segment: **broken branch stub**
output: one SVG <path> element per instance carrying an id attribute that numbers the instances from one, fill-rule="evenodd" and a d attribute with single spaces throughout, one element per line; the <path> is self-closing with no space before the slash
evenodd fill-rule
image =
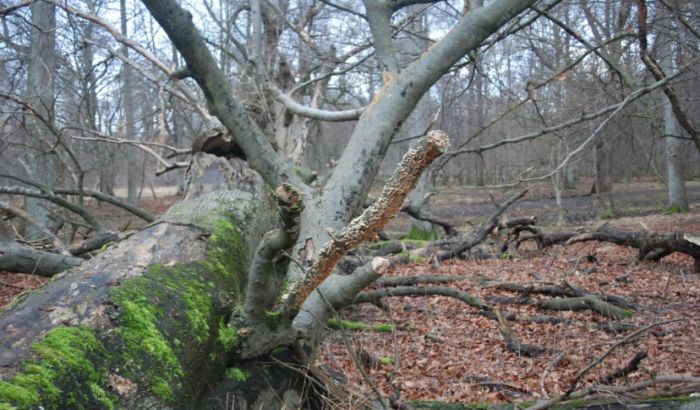
<path id="1" fill-rule="evenodd" d="M 389 181 L 385 186 L 379 198 L 359 216 L 352 220 L 340 234 L 333 236 L 321 249 L 315 262 L 302 278 L 291 287 L 288 293 L 286 309 L 292 313 L 298 312 L 305 299 L 328 277 L 342 257 L 364 241 L 374 239 L 389 221 L 399 213 L 406 197 L 415 186 L 421 174 L 434 160 L 447 151 L 450 144 L 449 137 L 445 132 L 437 130 L 429 132 L 424 140 L 416 147 L 407 152 L 398 165 Z"/>

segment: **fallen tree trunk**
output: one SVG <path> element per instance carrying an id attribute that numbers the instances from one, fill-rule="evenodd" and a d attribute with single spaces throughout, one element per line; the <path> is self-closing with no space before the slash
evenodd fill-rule
<path id="1" fill-rule="evenodd" d="M 0 408 L 114 408 L 201 408 L 207 395 L 226 375 L 240 381 L 255 373 L 256 363 L 245 363 L 245 370 L 225 370 L 231 359 L 226 355 L 238 338 L 237 331 L 226 324 L 245 286 L 242 280 L 251 255 L 248 249 L 260 240 L 268 227 L 253 225 L 259 221 L 276 221 L 268 195 L 229 191 L 214 193 L 179 204 L 166 213 L 161 220 L 108 249 L 98 256 L 59 276 L 52 282 L 14 302 L 0 317 Z M 273 371 L 268 368 L 265 374 L 275 373 L 273 379 L 286 383 L 284 389 L 270 393 L 270 387 L 250 391 L 242 390 L 237 403 L 266 408 L 280 408 L 285 390 L 292 390 L 304 382 L 297 372 Z"/>
<path id="2" fill-rule="evenodd" d="M 42 276 L 49 277 L 78 265 L 83 261 L 81 258 L 69 255 L 38 250 L 27 246 L 23 246 L 13 241 L 0 241 L 0 271 L 30 273 Z"/>
<path id="3" fill-rule="evenodd" d="M 215 191 L 174 205 L 160 220 L 25 297 L 0 316 L 0 328 L 4 333 L 0 355 L 0 409 L 67 408 L 206 408 L 235 395 L 234 407 L 243 409 L 317 407 L 305 401 L 319 399 L 305 388 L 314 379 L 326 401 L 334 399 L 325 393 L 345 394 L 339 400 L 347 400 L 347 392 L 318 381 L 324 375 L 309 363 L 316 342 L 326 327 L 318 319 L 351 303 L 358 292 L 385 272 L 390 262 L 378 257 L 346 276 L 331 274 L 340 259 L 363 241 L 373 237 L 394 216 L 423 169 L 448 148 L 447 134 L 433 131 L 421 145 L 406 154 L 376 203 L 320 248 L 301 279 L 289 286 L 283 273 L 291 259 L 282 257 L 298 238 L 299 216 L 305 209 L 298 190 L 285 183 L 271 193 L 262 182 L 250 184 L 252 191 Z M 280 348 L 294 361 L 269 363 Z M 217 177 L 226 182 L 237 172 L 225 162 L 220 165 L 231 173 Z M 233 379 L 236 383 L 216 389 L 223 378 Z M 210 180 L 214 175 L 194 173 Z M 303 349 L 311 345 L 310 354 Z"/>
<path id="4" fill-rule="evenodd" d="M 229 265 L 235 258 L 207 260 L 207 242 L 214 225 L 172 221 L 156 223 L 61 276 L 44 287 L 25 296 L 4 312 L 0 319 L 2 335 L 0 357 L 0 404 L 18 408 L 66 408 L 77 405 L 87 408 L 142 408 L 191 407 L 202 397 L 208 384 L 217 384 L 216 377 L 224 373 L 224 352 L 236 338 L 235 331 L 225 326 L 231 309 L 231 302 L 238 290 L 231 286 L 227 275 L 237 275 L 237 267 Z M 193 213 L 207 214 L 211 221 L 222 220 L 223 211 L 243 212 L 250 200 L 243 202 L 243 194 L 230 192 L 203 199 L 190 209 Z M 215 246 L 226 246 L 234 256 L 237 243 L 218 240 L 213 229 Z M 217 204 L 204 212 L 204 202 Z M 212 268 L 220 265 L 231 271 Z"/>

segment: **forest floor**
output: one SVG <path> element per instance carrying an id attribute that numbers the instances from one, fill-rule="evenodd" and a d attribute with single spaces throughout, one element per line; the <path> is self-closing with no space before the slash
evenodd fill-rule
<path id="1" fill-rule="evenodd" d="M 658 323 L 620 346 L 584 376 L 577 388 L 582 388 L 626 366 L 637 353 L 647 353 L 638 369 L 612 382 L 618 384 L 646 380 L 658 375 L 700 376 L 700 275 L 693 273 L 693 258 L 675 253 L 658 262 L 638 262 L 636 250 L 607 243 L 589 242 L 539 249 L 532 242 L 501 255 L 497 245 L 487 258 L 447 261 L 436 266 L 429 263 L 402 265 L 389 271 L 388 276 L 453 275 L 464 279 L 448 285 L 478 298 L 496 308 L 523 318 L 546 315 L 566 319 L 569 323 L 551 324 L 511 322 L 511 329 L 521 342 L 549 349 L 550 353 L 532 358 L 509 352 L 494 320 L 490 320 L 456 299 L 442 296 L 385 298 L 385 311 L 369 304 L 342 311 L 341 319 L 394 326 L 392 332 L 338 330 L 327 340 L 319 357 L 320 363 L 345 373 L 353 385 L 362 386 L 363 394 L 372 394 L 372 384 L 388 398 L 400 391 L 400 400 L 437 400 L 449 402 L 523 402 L 556 395 L 567 391 L 578 373 L 620 341 L 644 327 Z M 652 183 L 616 184 L 614 198 L 619 218 L 602 220 L 595 215 L 602 212 L 594 195 L 588 195 L 590 187 L 564 193 L 565 226 L 553 226 L 559 214 L 552 193 L 544 186 L 537 187 L 505 213 L 509 217 L 533 215 L 551 230 L 572 230 L 580 226 L 593 227 L 606 223 L 609 228 L 627 231 L 686 232 L 700 235 L 700 182 L 687 185 L 692 211 L 687 214 L 665 215 L 665 187 Z M 500 303 L 523 295 L 495 289 L 493 283 L 514 283 L 526 285 L 548 285 L 568 283 L 585 292 L 620 297 L 635 306 L 632 317 L 623 321 L 633 326 L 625 332 L 606 332 L 595 327 L 610 320 L 592 311 L 544 311 L 534 305 L 548 296 L 531 295 L 527 304 Z M 472 188 L 442 189 L 434 198 L 434 213 L 467 230 L 477 226 L 510 193 Z M 396 229 L 406 229 L 410 221 L 404 215 L 391 225 Z M 355 362 L 365 367 L 363 376 Z"/>
<path id="2" fill-rule="evenodd" d="M 637 251 L 608 243 L 589 242 L 538 250 L 532 244 L 519 251 L 510 250 L 507 256 L 473 260 L 453 260 L 435 266 L 428 263 L 403 265 L 386 274 L 392 276 L 435 275 L 453 275 L 464 278 L 447 286 L 459 289 L 505 312 L 515 313 L 519 317 L 551 316 L 568 319 L 570 323 L 550 324 L 511 322 L 511 328 L 521 342 L 553 350 L 534 359 L 508 351 L 495 321 L 480 315 L 477 310 L 455 299 L 441 296 L 384 298 L 387 311 L 368 304 L 343 310 L 341 319 L 372 324 L 392 324 L 393 332 L 337 330 L 326 342 L 319 358 L 320 362 L 346 374 L 352 383 L 371 393 L 369 384 L 354 364 L 352 354 L 361 359 L 370 380 L 384 395 L 391 396 L 399 388 L 402 400 L 439 400 L 449 402 L 522 402 L 563 393 L 570 387 L 575 375 L 618 342 L 646 326 L 676 319 L 683 320 L 653 327 L 618 348 L 583 378 L 579 388 L 596 381 L 626 365 L 639 352 L 647 353 L 637 370 L 617 380 L 613 384 L 646 380 L 655 375 L 700 375 L 700 275 L 694 273 L 691 257 L 674 253 L 657 263 L 636 261 Z M 595 327 L 609 320 L 594 312 L 547 311 L 533 305 L 548 296 L 532 295 L 528 304 L 501 303 L 502 297 L 514 298 L 522 295 L 493 288 L 494 282 L 545 285 L 559 284 L 565 281 L 584 292 L 621 297 L 635 306 L 632 317 L 623 321 L 633 326 L 629 330 L 617 333 L 606 332 Z M 650 229 L 662 232 L 679 230 L 700 233 L 700 213 L 682 215 L 624 218 L 609 222 L 612 228 L 639 230 L 642 223 Z"/>
<path id="3" fill-rule="evenodd" d="M 550 324 L 511 322 L 511 329 L 521 342 L 550 349 L 548 353 L 532 358 L 509 352 L 495 322 L 455 299 L 440 296 L 385 298 L 387 311 L 371 305 L 356 306 L 340 313 L 342 319 L 372 324 L 385 323 L 393 325 L 391 332 L 335 330 L 324 344 L 316 363 L 340 371 L 357 390 L 371 395 L 371 384 L 388 397 L 400 390 L 400 400 L 438 400 L 450 402 L 521 402 L 554 395 L 566 391 L 578 373 L 620 341 L 644 327 L 658 323 L 621 345 L 583 377 L 579 387 L 590 384 L 624 366 L 639 352 L 647 353 L 637 370 L 615 381 L 619 383 L 645 380 L 657 375 L 700 375 L 700 275 L 693 273 L 693 261 L 684 255 L 673 254 L 658 262 L 638 262 L 636 250 L 605 243 L 587 242 L 538 250 L 534 243 L 526 243 L 519 250 L 510 249 L 505 255 L 494 251 L 486 258 L 404 265 L 391 269 L 388 276 L 409 276 L 422 274 L 459 276 L 460 280 L 444 286 L 457 288 L 499 309 L 523 317 L 542 315 L 567 319 L 566 323 Z M 637 231 L 646 229 L 661 232 L 683 231 L 700 235 L 700 182 L 691 182 L 688 186 L 693 209 L 688 214 L 664 215 L 664 187 L 648 183 L 622 184 L 615 187 L 615 204 L 623 217 L 603 221 L 597 218 L 595 196 L 585 196 L 586 188 L 567 193 L 565 201 L 567 226 L 551 229 L 572 229 L 578 225 L 595 226 L 605 222 L 612 228 Z M 533 304 L 547 296 L 531 295 L 526 304 L 505 303 L 504 297 L 512 299 L 520 295 L 496 289 L 492 284 L 502 282 L 524 284 L 560 284 L 564 281 L 586 292 L 617 296 L 634 305 L 633 316 L 623 321 L 633 326 L 630 330 L 618 333 L 602 331 L 596 326 L 609 320 L 593 312 L 543 311 Z M 498 202 L 511 193 L 452 187 L 440 190 L 434 199 L 436 214 L 450 219 L 464 232 L 478 225 L 494 208 L 492 197 Z M 544 186 L 534 190 L 505 213 L 509 216 L 536 215 L 546 226 L 556 220 L 557 210 L 550 192 Z M 0 272 L 0 306 L 23 290 L 39 286 L 47 280 L 31 275 Z M 116 228 L 126 226 L 132 230 L 144 223 L 108 206 L 93 209 Z M 175 197 L 142 200 L 142 206 L 157 216 L 179 199 Z M 408 219 L 402 216 L 392 223 L 390 230 L 399 231 L 407 227 Z M 364 378 L 352 357 L 359 358 L 369 379 Z"/>

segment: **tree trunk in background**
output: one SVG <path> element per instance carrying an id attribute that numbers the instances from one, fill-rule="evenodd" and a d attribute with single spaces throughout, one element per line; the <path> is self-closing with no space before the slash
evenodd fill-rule
<path id="1" fill-rule="evenodd" d="M 416 105 L 415 109 L 407 119 L 403 127 L 404 134 L 408 136 L 414 136 L 425 132 L 431 121 L 434 108 L 429 93 L 426 93 Z M 408 196 L 406 202 L 426 212 L 431 212 L 430 194 L 433 180 L 430 167 L 421 176 L 416 186 Z M 398 49 L 410 55 L 418 55 L 429 45 L 423 44 L 417 40 L 411 41 L 402 41 L 395 43 Z M 427 26 L 426 17 L 423 13 L 421 17 L 417 18 L 409 25 L 408 30 L 418 35 L 428 37 L 428 31 Z M 433 223 L 411 218 L 411 225 L 424 232 L 432 234 L 433 230 Z M 407 9 L 407 12 L 418 11 L 419 6 L 414 6 Z"/>
<path id="2" fill-rule="evenodd" d="M 475 154 L 475 185 L 482 188 L 485 184 L 485 161 L 483 155 L 479 154 Z"/>
<path id="3" fill-rule="evenodd" d="M 576 175 L 575 171 L 574 166 L 569 164 L 566 168 L 566 175 L 565 188 L 567 189 L 571 189 L 571 190 L 575 189 L 576 181 Z"/>
<path id="4" fill-rule="evenodd" d="M 593 154 L 594 156 L 594 170 L 595 178 L 594 189 L 597 195 L 599 205 L 604 212 L 609 212 L 614 213 L 614 205 L 612 199 L 612 183 L 610 173 L 610 156 L 609 147 L 607 147 L 601 139 L 595 143 Z M 605 203 L 607 198 L 609 203 Z"/>
<path id="5" fill-rule="evenodd" d="M 308 130 L 306 118 L 294 114 L 290 111 L 280 102 L 275 100 L 270 104 L 273 111 L 270 116 L 274 119 L 274 138 L 277 150 L 285 159 L 290 161 L 296 165 L 302 165 L 302 161 L 307 147 L 307 134 Z M 294 76 L 292 75 L 291 68 L 284 59 L 278 66 L 278 72 L 276 76 L 276 82 L 285 93 L 293 88 L 294 84 Z M 275 49 L 274 44 L 269 49 Z"/>
<path id="6" fill-rule="evenodd" d="M 127 64 L 123 64 L 122 71 L 123 97 L 124 121 L 124 138 L 133 140 L 138 139 L 136 134 L 134 120 L 133 85 L 133 79 L 131 67 Z M 137 157 L 137 148 L 128 146 L 125 150 L 127 158 L 127 201 L 129 204 L 136 205 L 138 201 L 138 186 L 140 175 Z M 126 37 L 128 36 L 127 23 L 126 0 L 120 0 L 121 22 L 121 32 Z M 122 53 L 128 60 L 129 56 L 129 50 L 127 46 L 123 44 L 122 49 Z"/>
<path id="7" fill-rule="evenodd" d="M 684 142 L 680 138 L 680 128 L 675 116 L 671 102 L 664 92 L 662 98 L 663 120 L 664 124 L 666 163 L 668 187 L 668 201 L 669 209 L 673 211 L 687 212 L 689 207 L 684 179 L 682 156 Z M 674 61 L 674 49 L 670 38 L 661 30 L 657 41 L 659 41 L 659 64 L 666 74 L 670 75 L 675 72 Z M 663 11 L 662 16 L 668 14 Z"/>
<path id="8" fill-rule="evenodd" d="M 318 176 L 325 180 L 326 175 L 332 167 L 329 163 L 329 146 L 331 139 L 324 137 L 321 132 L 321 125 L 318 121 L 307 118 L 304 119 L 305 142 L 304 159 L 303 165 L 318 173 Z M 324 104 L 324 97 L 328 91 L 329 77 L 315 83 L 309 106 L 317 108 L 323 108 Z M 332 70 L 333 64 L 329 60 L 321 72 L 321 76 L 329 74 Z M 329 59 L 335 58 L 335 50 L 331 50 Z"/>
<path id="9" fill-rule="evenodd" d="M 26 101 L 43 117 L 49 121 L 53 121 L 54 115 L 54 78 L 56 67 L 55 34 L 56 25 L 55 14 L 55 6 L 38 0 L 30 5 L 32 24 L 30 53 L 28 57 L 27 76 L 27 92 Z M 58 178 L 58 162 L 55 153 L 51 152 L 52 136 L 45 124 L 33 116 L 26 116 L 27 141 L 33 149 L 28 150 L 28 171 L 32 179 L 48 186 L 54 186 Z M 43 225 L 49 227 L 53 225 L 49 219 L 49 203 L 41 199 L 27 198 L 25 204 L 27 212 L 38 222 Z M 25 231 L 26 239 L 33 240 L 38 239 L 44 235 L 31 226 L 27 226 Z"/>
<path id="10" fill-rule="evenodd" d="M 484 127 L 485 108 L 484 101 L 484 96 L 485 90 L 483 78 L 479 73 L 476 72 L 473 86 L 476 92 L 475 101 L 472 113 L 474 117 L 470 121 L 473 125 L 473 129 L 472 134 Z M 485 179 L 484 175 L 485 171 L 485 160 L 482 154 L 476 154 L 474 163 L 475 169 L 475 185 L 482 188 L 485 184 Z"/>
<path id="11" fill-rule="evenodd" d="M 682 140 L 678 138 L 679 134 L 679 128 L 668 99 L 664 94 L 662 104 L 663 110 L 665 141 L 666 163 L 668 187 L 668 201 L 669 209 L 685 212 L 689 211 L 689 206 L 686 194 L 686 189 L 684 180 L 682 160 L 681 156 L 684 144 Z"/>
<path id="12" fill-rule="evenodd" d="M 100 129 L 97 122 L 98 100 L 96 86 L 96 78 L 93 65 L 95 60 L 93 45 L 86 43 L 82 49 L 81 56 L 83 71 L 83 78 L 81 83 L 83 87 L 83 94 L 85 97 L 83 102 L 84 106 L 83 110 L 84 114 L 81 118 L 84 128 L 95 130 Z M 95 164 L 99 167 L 98 184 L 98 189 L 102 194 L 111 195 L 113 194 L 105 174 L 113 169 L 109 166 L 111 156 L 109 151 L 100 145 L 89 147 L 91 157 L 95 159 Z M 90 24 L 86 24 L 83 30 L 83 35 L 86 40 L 91 41 L 95 41 L 94 32 L 94 26 Z M 93 0 L 86 0 L 85 3 L 89 12 L 95 14 L 95 6 Z M 87 131 L 80 131 L 83 137 L 91 136 Z"/>

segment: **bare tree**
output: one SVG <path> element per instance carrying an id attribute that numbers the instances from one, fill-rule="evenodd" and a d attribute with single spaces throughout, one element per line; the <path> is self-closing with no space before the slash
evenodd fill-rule
<path id="1" fill-rule="evenodd" d="M 0 327 L 14 329 L 2 344 L 14 344 L 12 351 L 3 351 L 3 369 L 15 367 L 19 375 L 2 374 L 6 384 L 26 388 L 20 376 L 31 369 L 21 368 L 33 346 L 44 346 L 59 337 L 73 349 L 80 340 L 92 371 L 84 377 L 70 376 L 79 367 L 67 366 L 51 382 L 74 380 L 78 383 L 63 388 L 87 393 L 77 398 L 87 406 L 114 400 L 131 408 L 155 406 L 166 407 L 198 401 L 213 377 L 220 377 L 226 365 L 253 365 L 281 346 L 295 354 L 286 361 L 307 365 L 323 335 L 326 321 L 335 310 L 352 303 L 356 294 L 384 272 L 389 262 L 378 258 L 361 265 L 350 275 L 335 272 L 337 263 L 358 244 L 377 235 L 385 223 L 397 212 L 423 170 L 450 145 L 443 132 L 430 132 L 423 143 L 406 154 L 377 201 L 360 214 L 364 201 L 391 140 L 423 95 L 462 57 L 535 1 L 497 1 L 465 14 L 443 38 L 405 67 L 391 67 L 383 86 L 360 119 L 334 171 L 322 189 L 306 184 L 274 150 L 269 139 L 234 95 L 228 79 L 217 64 L 193 22 L 190 14 L 174 1 L 144 1 L 185 60 L 188 69 L 178 78 L 191 77 L 200 86 L 211 112 L 227 129 L 244 153 L 248 163 L 275 192 L 277 212 L 269 202 L 268 190 L 261 186 L 251 194 L 218 192 L 173 209 L 160 222 L 57 280 L 47 294 L 57 295 L 89 271 L 106 273 L 72 301 L 51 301 L 56 311 L 73 312 L 60 321 L 56 315 L 35 317 L 37 299 L 30 297 L 2 316 Z M 245 400 L 246 406 L 269 408 L 279 406 L 279 400 L 298 406 L 302 386 L 284 381 L 282 385 L 261 387 Z M 370 19 L 375 44 L 391 44 L 388 15 L 413 2 L 395 4 L 373 0 L 370 8 L 376 6 L 384 10 L 383 19 Z M 205 241 L 195 239 L 214 227 L 209 257 L 195 271 L 178 264 L 203 258 Z M 22 403 L 14 396 L 7 397 L 12 404 L 31 405 L 49 400 L 50 390 L 40 387 Z M 116 322 L 102 322 L 96 308 L 104 305 L 111 299 Z M 169 320 L 160 310 L 167 304 L 168 313 L 184 308 L 186 320 Z M 141 293 L 156 289 L 146 283 L 169 286 L 173 291 L 149 296 Z M 120 267 L 112 262 L 131 254 L 142 261 Z M 81 298 L 89 307 L 81 313 L 68 307 Z M 380 59 L 392 60 L 392 51 L 378 46 Z M 111 290 L 94 292 L 108 276 Z M 238 215 L 232 220 L 215 222 L 220 211 L 225 215 Z M 292 377 L 280 367 L 275 371 L 280 381 Z M 119 352 L 105 362 L 107 350 Z M 60 329 L 59 323 L 79 326 Z M 140 324 L 128 320 L 135 313 Z M 264 61 L 252 59 L 257 69 Z M 109 385 L 115 393 L 106 394 Z M 149 340 L 138 341 L 149 333 Z M 64 398 L 52 398 L 58 404 Z"/>

